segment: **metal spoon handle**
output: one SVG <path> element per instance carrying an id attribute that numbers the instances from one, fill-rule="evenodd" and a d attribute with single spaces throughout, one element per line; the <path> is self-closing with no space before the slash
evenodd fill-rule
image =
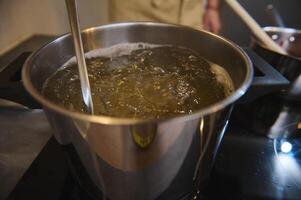
<path id="1" fill-rule="evenodd" d="M 285 25 L 283 20 L 277 9 L 271 4 L 269 4 L 266 8 L 266 12 L 268 15 L 274 26 L 275 25 L 281 27 L 285 27 Z"/>
<path id="2" fill-rule="evenodd" d="M 65 0 L 68 13 L 69 20 L 72 34 L 73 35 L 73 39 L 75 50 L 78 66 L 80 81 L 83 100 L 88 110 L 92 115 L 93 113 L 93 105 L 91 91 L 88 75 L 85 59 L 82 40 L 81 35 L 81 33 L 79 25 L 79 21 L 77 11 L 77 7 L 76 0 Z"/>

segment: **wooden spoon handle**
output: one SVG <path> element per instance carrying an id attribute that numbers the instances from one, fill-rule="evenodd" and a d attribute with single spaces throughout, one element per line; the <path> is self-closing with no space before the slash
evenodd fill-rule
<path id="1" fill-rule="evenodd" d="M 236 0 L 226 0 L 227 3 L 245 23 L 251 30 L 254 35 L 261 41 L 263 42 L 266 47 L 281 54 L 286 54 L 285 50 L 283 49 L 268 36 L 262 29 L 258 24 L 249 14 Z"/>

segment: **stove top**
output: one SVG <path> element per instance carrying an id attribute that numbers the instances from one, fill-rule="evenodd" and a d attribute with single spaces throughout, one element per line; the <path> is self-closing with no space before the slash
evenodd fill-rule
<path id="1" fill-rule="evenodd" d="M 207 199 L 230 199 L 228 200 L 255 199 L 300 199 L 301 191 L 301 172 L 300 168 L 301 164 L 300 155 L 301 151 L 300 141 L 290 141 L 294 149 L 289 153 L 281 153 L 277 141 L 271 140 L 261 136 L 248 130 L 231 126 L 226 134 L 224 139 L 221 145 L 206 193 Z M 65 153 L 66 148 L 69 151 L 75 151 L 72 147 L 61 147 L 52 136 L 47 143 L 10 194 L 7 200 L 18 199 L 30 199 L 59 200 L 63 199 L 67 200 L 98 199 L 89 192 L 85 190 L 85 184 L 76 180 L 76 177 L 72 176 Z M 278 154 L 275 154 L 275 147 Z"/>
<path id="2" fill-rule="evenodd" d="M 301 199 L 301 139 L 297 138 L 288 141 L 268 139 L 265 135 L 265 130 L 261 125 L 270 121 L 262 122 L 260 116 L 247 116 L 245 111 L 252 105 L 265 105 L 266 97 L 255 102 L 235 106 L 228 130 L 224 138 L 217 156 L 214 168 L 212 172 L 210 181 L 204 191 L 205 199 L 253 200 L 260 199 L 289 199 L 293 200 Z M 12 134 L 18 132 L 23 133 L 24 140 L 28 140 L 28 146 L 23 140 L 23 152 L 34 142 L 34 138 L 41 137 L 39 144 L 35 150 L 34 161 L 26 168 L 24 173 L 8 196 L 7 200 L 29 199 L 62 200 L 102 199 L 86 189 L 94 189 L 89 180 L 81 181 L 73 174 L 78 174 L 81 180 L 85 180 L 86 175 L 80 167 L 80 162 L 77 168 L 70 168 L 70 159 L 76 162 L 77 158 L 72 146 L 60 146 L 50 134 L 51 130 L 39 105 L 25 92 L 20 80 L 19 72 L 23 62 L 30 53 L 23 53 L 10 65 L 14 68 L 3 70 L 6 74 L 0 80 L 0 97 L 26 105 L 30 109 L 10 104 L 5 106 L 0 106 L 0 127 L 5 134 L 3 140 L 12 141 L 5 146 L 13 145 Z M 0 169 L 7 170 L 7 166 L 3 164 L 5 160 L 0 155 L 0 165 Z M 274 101 L 272 107 L 277 110 L 281 105 L 281 101 Z M 39 153 L 38 146 L 44 148 Z M 1 183 L 1 172 L 0 174 L 0 186 L 6 182 Z M 25 138 L 29 134 L 33 138 Z M 4 149 L 0 146 L 0 154 Z M 7 78 L 13 74 L 13 78 Z M 18 131 L 15 127 L 20 127 Z M 19 152 L 19 156 L 24 154 Z M 70 155 L 75 155 L 71 159 Z"/>

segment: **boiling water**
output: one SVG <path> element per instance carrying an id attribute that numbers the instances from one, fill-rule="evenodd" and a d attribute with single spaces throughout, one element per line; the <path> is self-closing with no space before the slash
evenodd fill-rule
<path id="1" fill-rule="evenodd" d="M 99 115 L 122 117 L 147 118 L 158 118 L 191 113 L 225 98 L 231 91 L 231 85 L 226 77 L 216 74 L 219 70 L 192 50 L 186 48 L 174 46 L 165 46 L 140 44 L 125 44 L 90 52 L 87 56 L 87 65 L 94 106 L 94 114 Z M 77 66 L 72 58 L 71 60 L 53 74 L 46 82 L 43 89 L 43 93 L 48 99 L 69 109 L 84 112 L 86 111 L 83 103 Z"/>

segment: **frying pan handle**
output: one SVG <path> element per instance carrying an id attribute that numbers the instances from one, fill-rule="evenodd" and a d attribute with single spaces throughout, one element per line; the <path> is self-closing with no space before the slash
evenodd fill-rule
<path id="1" fill-rule="evenodd" d="M 269 64 L 259 56 L 253 51 L 252 50 L 247 48 L 248 49 L 244 49 L 245 51 L 248 55 L 253 63 L 254 69 L 254 74 L 253 81 L 250 88 L 247 92 L 239 102 L 240 103 L 244 103 L 255 100 L 256 99 L 260 97 L 271 93 L 285 91 L 288 87 L 290 83 L 285 77 Z"/>

